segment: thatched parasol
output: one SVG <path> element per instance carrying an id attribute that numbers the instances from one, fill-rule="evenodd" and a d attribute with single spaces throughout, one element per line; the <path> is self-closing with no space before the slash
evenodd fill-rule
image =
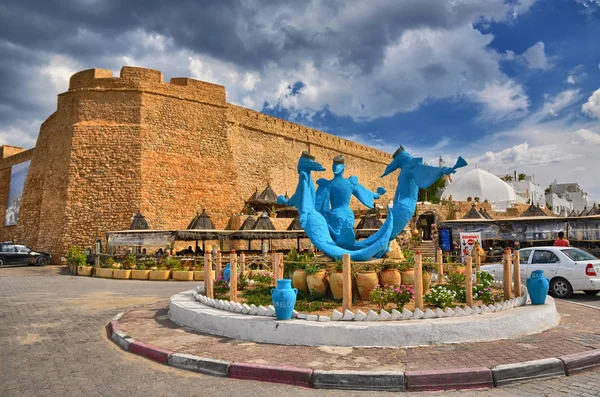
<path id="1" fill-rule="evenodd" d="M 141 213 L 139 209 L 138 212 L 133 215 L 131 224 L 130 225 L 129 230 L 148 230 L 149 226 L 145 218 Z"/>
<path id="2" fill-rule="evenodd" d="M 201 214 L 196 213 L 196 215 L 190 223 L 187 228 L 187 230 L 204 231 L 215 230 L 215 226 L 211 219 L 204 208 Z M 205 246 L 204 242 L 206 239 L 210 239 L 211 232 L 208 233 L 196 233 L 195 237 L 196 247 L 196 252 L 199 253 L 199 249 L 198 240 L 202 240 L 202 252 L 205 252 Z M 180 238 L 189 237 L 183 234 L 185 233 L 180 233 Z"/>

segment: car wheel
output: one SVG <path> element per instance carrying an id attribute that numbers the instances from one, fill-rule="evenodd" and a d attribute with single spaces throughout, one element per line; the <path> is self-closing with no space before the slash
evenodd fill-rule
<path id="1" fill-rule="evenodd" d="M 48 264 L 48 259 L 44 257 L 40 257 L 36 262 L 36 265 L 39 266 L 44 266 Z"/>
<path id="2" fill-rule="evenodd" d="M 570 283 L 566 280 L 562 278 L 556 278 L 551 281 L 550 289 L 553 295 L 558 298 L 563 298 L 563 299 L 572 297 L 573 293 L 573 289 Z"/>
<path id="3" fill-rule="evenodd" d="M 3 266 L 4 264 L 4 259 L 2 258 L 0 258 L 0 266 Z"/>
<path id="4" fill-rule="evenodd" d="M 594 295 L 598 294 L 599 290 L 598 292 L 597 290 L 593 291 L 588 290 L 583 292 L 587 295 Z"/>

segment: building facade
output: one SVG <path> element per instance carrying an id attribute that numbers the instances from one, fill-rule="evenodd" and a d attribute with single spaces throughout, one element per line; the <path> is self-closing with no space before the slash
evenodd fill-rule
<path id="1" fill-rule="evenodd" d="M 94 69 L 82 71 L 71 77 L 68 91 L 59 95 L 57 109 L 41 126 L 35 149 L 4 147 L 0 161 L 0 213 L 7 213 L 16 169 L 28 168 L 21 195 L 17 223 L 4 222 L 0 229 L 0 239 L 18 241 L 61 257 L 71 245 L 90 246 L 97 239 L 103 239 L 107 231 L 128 229 L 133 213 L 139 209 L 153 229 L 184 229 L 199 208 L 205 208 L 219 229 L 225 227 L 232 213 L 240 213 L 248 196 L 269 182 L 275 192 L 293 194 L 297 181 L 296 163 L 302 151 L 310 151 L 329 170 L 314 176 L 332 178 L 331 160 L 340 153 L 346 157 L 347 175 L 356 175 L 366 187 L 373 190 L 382 185 L 389 191 L 380 202 L 385 204 L 393 197 L 396 175 L 380 178 L 392 155 L 360 144 L 231 104 L 226 101 L 225 87 L 187 78 L 172 78 L 167 84 L 160 71 L 124 66 L 116 78 L 110 70 Z"/>
<path id="2" fill-rule="evenodd" d="M 586 192 L 576 183 L 570 183 L 558 184 L 555 180 L 549 187 L 551 193 L 554 193 L 560 196 L 564 197 L 572 202 L 572 208 L 575 212 L 579 213 L 585 209 L 588 205 L 588 196 Z"/>

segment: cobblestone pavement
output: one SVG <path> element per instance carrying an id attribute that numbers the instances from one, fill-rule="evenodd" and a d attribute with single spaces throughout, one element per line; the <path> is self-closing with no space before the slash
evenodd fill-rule
<path id="1" fill-rule="evenodd" d="M 135 339 L 170 350 L 183 352 L 203 357 L 209 357 L 232 361 L 251 362 L 275 365 L 283 365 L 330 370 L 346 369 L 353 370 L 395 370 L 399 371 L 435 369 L 485 367 L 491 368 L 497 365 L 554 357 L 600 348 L 600 312 L 596 309 L 556 300 L 557 309 L 562 317 L 560 324 L 551 330 L 514 339 L 465 344 L 446 344 L 429 347 L 405 348 L 401 349 L 389 348 L 314 347 L 259 344 L 202 334 L 179 326 L 168 319 L 168 300 L 143 306 L 127 313 L 119 322 L 120 328 Z"/>
<path id="2" fill-rule="evenodd" d="M 69 276 L 56 267 L 49 266 L 44 268 L 0 268 L 0 396 L 100 396 L 104 395 L 133 396 L 329 396 L 378 396 L 382 393 L 353 392 L 305 389 L 290 386 L 207 376 L 164 366 L 123 351 L 106 339 L 104 325 L 116 314 L 128 308 L 164 299 L 172 294 L 189 288 L 192 283 L 118 281 Z M 575 376 L 530 383 L 499 389 L 459 393 L 462 396 L 585 396 L 600 395 L 600 370 Z M 442 395 L 458 396 L 457 392 L 403 393 L 399 395 L 419 396 Z"/>

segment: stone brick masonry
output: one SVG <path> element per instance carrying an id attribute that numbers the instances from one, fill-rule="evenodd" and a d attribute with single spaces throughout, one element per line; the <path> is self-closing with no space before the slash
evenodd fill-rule
<path id="1" fill-rule="evenodd" d="M 57 110 L 42 124 L 35 148 L 0 160 L 0 215 L 6 207 L 11 165 L 32 159 L 24 189 L 18 226 L 0 228 L 0 239 L 14 239 L 41 250 L 49 250 L 56 259 L 63 255 L 68 247 L 74 244 L 88 246 L 97 238 L 104 239 L 106 231 L 126 229 L 130 225 L 132 213 L 140 208 L 153 229 L 185 229 L 198 208 L 206 208 L 218 228 L 224 228 L 230 216 L 243 208 L 243 203 L 257 188 L 262 189 L 268 182 L 277 193 L 293 193 L 297 181 L 296 162 L 302 150 L 309 150 L 329 169 L 333 157 L 341 153 L 346 157 L 347 175 L 357 175 L 362 183 L 373 190 L 381 184 L 390 192 L 379 201 L 386 203 L 392 199 L 396 175 L 379 178 L 391 158 L 389 154 L 309 128 L 227 103 L 225 87 L 186 78 L 173 78 L 167 84 L 160 71 L 124 66 L 117 78 L 109 70 L 92 69 L 79 72 L 71 77 L 69 90 L 59 95 Z M 318 176 L 330 178 L 333 174 L 329 171 Z"/>

